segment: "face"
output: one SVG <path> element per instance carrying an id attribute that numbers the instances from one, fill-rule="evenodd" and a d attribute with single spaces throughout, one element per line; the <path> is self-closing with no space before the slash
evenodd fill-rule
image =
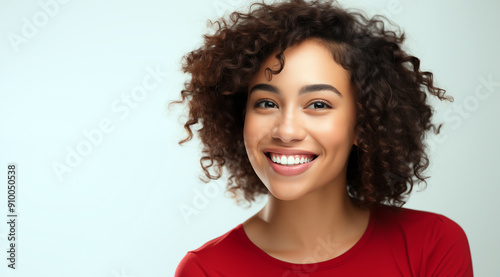
<path id="1" fill-rule="evenodd" d="M 276 69 L 279 63 L 272 53 L 264 62 L 259 71 L 250 81 L 245 115 L 244 132 L 244 142 L 249 159 L 254 170 L 273 196 L 282 200 L 294 200 L 311 193 L 322 193 L 323 189 L 334 187 L 345 189 L 345 182 L 348 156 L 355 141 L 355 121 L 356 115 L 354 93 L 347 71 L 334 61 L 331 51 L 314 38 L 288 48 L 284 51 L 285 63 L 283 70 L 269 81 L 265 74 L 265 68 Z"/>

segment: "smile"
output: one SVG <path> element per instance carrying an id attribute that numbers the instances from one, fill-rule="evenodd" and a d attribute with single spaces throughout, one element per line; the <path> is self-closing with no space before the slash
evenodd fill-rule
<path id="1" fill-rule="evenodd" d="M 287 176 L 291 176 L 300 174 L 304 172 L 311 167 L 316 159 L 317 155 L 286 155 L 271 153 L 267 152 L 265 155 L 273 171 L 280 175 Z"/>
<path id="2" fill-rule="evenodd" d="M 269 153 L 265 153 L 267 157 L 269 157 L 273 163 L 291 166 L 301 164 L 308 163 L 315 159 L 318 156 L 312 154 L 306 155 L 303 154 L 299 155 L 286 155 L 268 152 Z"/>

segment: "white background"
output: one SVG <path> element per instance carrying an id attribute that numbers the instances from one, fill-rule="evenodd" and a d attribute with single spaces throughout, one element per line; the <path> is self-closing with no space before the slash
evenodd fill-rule
<path id="1" fill-rule="evenodd" d="M 230 230 L 260 209 L 265 201 L 260 201 L 248 209 L 235 205 L 223 192 L 224 178 L 207 186 L 197 178 L 202 174 L 199 162 L 200 146 L 197 138 L 181 147 L 176 142 L 185 137 L 179 105 L 169 112 L 165 104 L 177 98 L 186 78 L 180 70 L 181 56 L 201 45 L 207 20 L 248 5 L 248 1 L 230 0 L 188 0 L 174 2 L 154 0 L 132 1 L 28 1 L 0 0 L 0 232 L 0 276 L 171 276 L 185 253 Z M 436 103 L 435 122 L 445 122 L 441 135 L 429 137 L 432 164 L 427 173 L 432 176 L 425 191 L 413 193 L 406 207 L 441 213 L 458 222 L 469 236 L 475 274 L 479 276 L 499 276 L 500 191 L 498 179 L 500 79 L 500 40 L 498 36 L 500 1 L 364 0 L 342 0 L 344 7 L 360 8 L 370 14 L 384 13 L 407 33 L 407 49 L 422 60 L 422 68 L 433 72 L 438 85 L 444 87 L 455 99 L 454 103 Z M 18 167 L 17 214 L 17 270 L 7 268 L 7 165 L 13 161 Z M 128 106 L 123 100 L 141 89 L 146 93 Z M 180 211 L 182 207 L 196 209 L 196 213 L 184 218 Z M 81 159 L 67 158 L 79 147 L 84 154 Z M 53 165 L 66 166 L 66 171 L 55 171 Z M 139 88 L 146 77 L 150 88 Z M 96 132 L 99 127 L 108 132 L 99 137 Z M 151 78 L 151 70 L 161 71 L 155 78 Z M 86 133 L 94 134 L 93 141 L 87 138 Z M 491 79 L 495 85 L 484 86 Z M 44 3 L 57 3 L 43 8 Z"/>

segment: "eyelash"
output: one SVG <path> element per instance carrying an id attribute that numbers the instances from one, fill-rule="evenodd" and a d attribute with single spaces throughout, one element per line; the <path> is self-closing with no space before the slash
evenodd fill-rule
<path id="1" fill-rule="evenodd" d="M 324 104 L 325 106 L 325 108 L 318 108 L 321 109 L 330 109 L 333 107 L 330 104 L 325 101 L 318 100 L 313 102 L 306 107 L 308 107 L 314 104 L 319 103 Z M 267 100 L 260 100 L 262 101 L 258 101 L 255 105 L 256 108 L 266 108 L 259 106 L 263 103 L 271 103 L 276 106 L 277 106 L 273 101 Z"/>

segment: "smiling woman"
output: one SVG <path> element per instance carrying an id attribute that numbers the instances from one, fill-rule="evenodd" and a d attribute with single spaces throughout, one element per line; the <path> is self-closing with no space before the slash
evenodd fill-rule
<path id="1" fill-rule="evenodd" d="M 356 106 L 354 89 L 351 85 L 348 72 L 334 60 L 330 50 L 319 39 L 309 39 L 284 50 L 287 66 L 269 81 L 265 75 L 265 68 L 272 68 L 278 62 L 272 54 L 265 60 L 257 74 L 250 80 L 247 104 L 245 109 L 244 140 L 249 160 L 258 177 L 270 192 L 270 196 L 285 200 L 299 199 L 307 195 L 312 200 L 312 194 L 323 195 L 328 194 L 338 199 L 322 199 L 328 203 L 321 204 L 317 201 L 315 205 L 326 207 L 332 204 L 351 203 L 345 187 L 348 156 L 355 141 Z M 299 162 L 304 158 L 307 162 Z"/>
<path id="2" fill-rule="evenodd" d="M 254 4 L 248 14 L 234 12 L 230 18 L 231 24 L 222 18 L 214 35 L 205 35 L 205 45 L 187 54 L 182 69 L 192 77 L 181 93 L 181 103 L 187 100 L 190 108 L 189 120 L 184 124 L 189 136 L 182 143 L 192 138 L 191 126 L 199 122 L 203 127 L 198 131 L 204 146 L 201 164 L 208 179 L 219 179 L 224 166 L 230 173 L 227 188 L 240 203 L 239 192 L 250 203 L 259 195 L 267 194 L 267 202 L 263 209 L 228 232 L 187 253 L 177 268 L 176 276 L 472 276 L 472 263 L 467 237 L 459 225 L 442 215 L 407 209 L 402 207 L 415 182 L 425 182 L 424 170 L 429 166 L 424 143 L 425 134 L 432 129 L 439 133 L 439 128 L 431 123 L 432 107 L 425 101 L 428 94 L 445 101 L 444 90 L 434 86 L 432 73 L 419 70 L 419 59 L 404 52 L 401 48 L 404 36 L 385 29 L 382 19 L 370 18 L 344 10 L 331 1 L 312 1 L 294 0 L 270 5 L 262 3 Z"/>

